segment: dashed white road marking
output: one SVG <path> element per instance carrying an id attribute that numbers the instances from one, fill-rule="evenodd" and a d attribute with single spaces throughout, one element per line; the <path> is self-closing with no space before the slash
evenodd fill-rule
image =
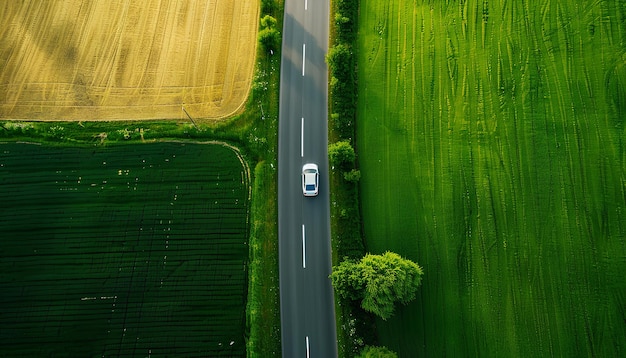
<path id="1" fill-rule="evenodd" d="M 305 230 L 305 226 L 303 223 L 302 228 L 302 260 L 303 268 L 306 268 L 306 249 Z"/>
<path id="2" fill-rule="evenodd" d="M 306 357 L 309 358 L 310 358 L 310 353 L 309 338 L 310 337 L 306 336 Z"/>
<path id="3" fill-rule="evenodd" d="M 306 44 L 303 44 L 303 48 L 302 63 L 302 76 L 305 76 L 305 62 L 306 48 Z"/>

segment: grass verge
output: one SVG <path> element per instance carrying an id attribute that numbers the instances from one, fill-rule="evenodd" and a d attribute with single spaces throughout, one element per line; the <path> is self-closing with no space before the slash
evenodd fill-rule
<path id="1" fill-rule="evenodd" d="M 247 313 L 249 332 L 247 357 L 280 357 L 281 351 L 279 274 L 278 265 L 277 157 L 280 69 L 280 50 L 268 53 L 263 51 L 263 47 L 259 46 L 257 70 L 252 91 L 251 109 L 245 112 L 255 116 L 257 123 L 246 131 L 248 147 L 254 148 L 258 158 L 254 171 L 254 183 L 251 216 L 250 258 L 251 264 Z M 262 16 L 269 15 L 277 20 L 276 28 L 282 29 L 283 15 L 283 0 L 262 0 Z"/>

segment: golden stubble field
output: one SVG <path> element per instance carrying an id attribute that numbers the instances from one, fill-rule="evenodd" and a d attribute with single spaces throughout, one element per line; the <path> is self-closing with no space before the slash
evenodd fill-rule
<path id="1" fill-rule="evenodd" d="M 48 0 L 11 0 L 0 3 L 0 119 L 71 120 L 185 119 L 183 108 L 194 118 L 221 118 L 235 113 L 243 106 L 250 88 L 255 60 L 259 5 L 257 0 Z"/>

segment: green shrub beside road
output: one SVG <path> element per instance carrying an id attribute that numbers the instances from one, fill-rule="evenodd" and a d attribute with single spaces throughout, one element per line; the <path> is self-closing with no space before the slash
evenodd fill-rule
<path id="1" fill-rule="evenodd" d="M 263 50 L 269 52 L 273 52 L 278 50 L 281 44 L 281 35 L 279 31 L 276 27 L 276 19 L 270 15 L 266 15 L 260 20 L 261 28 L 258 35 L 259 42 L 262 46 Z"/>
<path id="2" fill-rule="evenodd" d="M 354 126 L 356 115 L 357 85 L 356 74 L 356 59 L 354 53 L 354 48 L 357 31 L 358 10 L 359 4 L 358 0 L 332 0 L 331 27 L 331 46 L 328 51 L 327 60 L 331 77 L 330 82 L 330 104 L 331 128 L 336 136 L 340 139 L 350 140 L 354 138 Z"/>

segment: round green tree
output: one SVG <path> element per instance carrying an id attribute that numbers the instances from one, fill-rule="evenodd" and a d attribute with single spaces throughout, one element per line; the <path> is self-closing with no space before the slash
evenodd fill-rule
<path id="1" fill-rule="evenodd" d="M 395 303 L 398 302 L 405 304 L 415 299 L 417 290 L 421 283 L 421 279 L 423 272 L 421 268 L 417 264 L 394 253 L 390 252 L 380 255 L 374 255 L 368 254 L 361 260 L 360 264 L 364 282 L 364 291 L 363 300 L 361 306 L 366 310 L 376 314 L 385 320 L 393 315 Z"/>
<path id="2" fill-rule="evenodd" d="M 331 276 L 332 283 L 338 295 L 344 299 L 361 300 L 361 308 L 373 313 L 385 320 L 393 315 L 396 302 L 406 304 L 415 299 L 418 288 L 421 284 L 423 271 L 419 265 L 392 252 L 387 252 L 382 255 L 367 255 L 357 262 L 346 260 L 334 267 Z"/>

